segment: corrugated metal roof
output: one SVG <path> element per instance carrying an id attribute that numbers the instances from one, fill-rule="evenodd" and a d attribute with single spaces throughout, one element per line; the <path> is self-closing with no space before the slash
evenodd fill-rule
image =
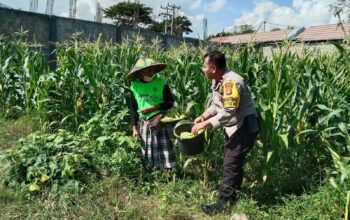
<path id="1" fill-rule="evenodd" d="M 242 43 L 257 42 L 261 43 L 266 42 L 270 42 L 283 41 L 292 30 L 293 29 L 288 29 L 290 30 L 282 30 L 269 32 L 265 32 L 251 33 L 247 34 L 230 36 L 213 38 L 210 41 L 212 42 L 237 44 Z"/>
<path id="2" fill-rule="evenodd" d="M 262 32 L 231 36 L 219 37 L 214 38 L 210 39 L 211 42 L 224 43 L 238 44 L 243 43 L 243 44 L 251 42 L 260 43 L 267 43 L 280 42 L 287 38 L 288 34 L 289 34 L 294 30 L 289 29 L 287 30 L 283 30 L 268 32 Z M 344 33 L 341 29 L 341 27 L 336 24 L 329 24 L 331 25 L 313 26 L 309 27 L 294 37 L 294 40 L 302 41 L 304 42 L 319 41 L 336 40 L 340 40 L 344 38 Z M 344 26 L 345 30 L 349 35 L 350 23 L 346 23 Z"/>
<path id="3" fill-rule="evenodd" d="M 344 33 L 339 25 L 335 24 L 330 24 L 332 25 L 313 26 L 306 28 L 304 32 L 303 32 L 297 36 L 297 40 L 305 42 L 317 41 L 321 41 L 338 40 L 344 39 Z M 350 23 L 346 23 L 345 25 L 344 23 L 344 28 L 347 34 L 349 34 Z"/>

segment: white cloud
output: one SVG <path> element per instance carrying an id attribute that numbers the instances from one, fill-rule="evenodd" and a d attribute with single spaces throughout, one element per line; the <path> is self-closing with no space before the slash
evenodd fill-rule
<path id="1" fill-rule="evenodd" d="M 235 26 L 246 24 L 250 24 L 256 26 L 266 20 L 270 24 L 265 28 L 270 29 L 278 27 L 280 28 L 284 28 L 287 26 L 297 26 L 295 27 L 303 26 L 308 27 L 308 26 L 325 24 L 336 23 L 336 20 L 329 10 L 329 5 L 337 0 L 293 0 L 293 3 L 291 7 L 280 6 L 272 1 L 271 0 L 263 1 L 255 1 L 255 8 L 251 11 L 246 11 L 242 13 L 241 17 L 233 21 Z M 286 25 L 282 26 L 273 25 L 271 24 L 275 24 Z"/>
<path id="2" fill-rule="evenodd" d="M 189 15 L 187 16 L 192 23 L 192 26 L 190 27 L 193 31 L 193 33 L 191 35 L 192 37 L 197 38 L 204 38 L 202 37 L 203 33 L 203 18 L 206 16 L 203 14 L 198 14 L 193 16 Z"/>
<path id="3" fill-rule="evenodd" d="M 192 10 L 200 8 L 202 3 L 202 0 L 196 0 L 192 1 L 192 2 L 189 7 L 191 8 L 189 9 L 193 9 Z"/>
<path id="4" fill-rule="evenodd" d="M 206 17 L 202 14 L 199 14 L 195 16 L 194 15 L 194 19 L 197 21 L 203 21 L 203 18 Z"/>
<path id="5" fill-rule="evenodd" d="M 181 7 L 180 12 L 179 10 L 178 15 L 184 15 L 188 17 L 193 24 L 191 28 L 196 34 L 200 30 L 202 30 L 202 19 L 198 18 L 196 15 L 199 11 L 203 9 L 204 0 L 194 0 L 190 1 L 186 0 L 140 0 L 140 3 L 144 4 L 149 7 L 153 8 L 153 13 L 154 19 L 160 20 L 164 19 L 158 14 L 165 11 L 159 7 L 162 6 L 166 6 L 167 4 L 179 6 Z M 107 8 L 114 4 L 116 4 L 126 0 L 77 0 L 77 11 L 76 18 L 81 19 L 93 21 L 96 14 L 96 2 L 98 1 L 103 8 Z M 59 16 L 68 17 L 69 13 L 69 0 L 56 0 L 54 3 L 53 14 Z M 29 10 L 29 0 L 1 0 L 2 3 L 9 6 L 17 9 L 20 8 L 23 10 Z M 46 0 L 38 0 L 38 13 L 45 13 Z M 226 0 L 217 0 L 213 2 L 219 6 Z M 103 18 L 103 22 L 110 23 L 113 21 Z M 198 34 L 191 35 L 197 37 Z"/>
<path id="6" fill-rule="evenodd" d="M 205 4 L 204 7 L 205 10 L 212 13 L 216 13 L 220 10 L 224 8 L 226 4 L 226 0 L 214 0 L 209 4 Z"/>

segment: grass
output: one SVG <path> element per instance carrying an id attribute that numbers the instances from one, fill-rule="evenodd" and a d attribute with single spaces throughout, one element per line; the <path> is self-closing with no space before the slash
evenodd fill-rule
<path id="1" fill-rule="evenodd" d="M 32 119 L 31 119 L 30 115 L 25 117 L 18 120 L 9 120 L 1 119 L 0 117 L 0 153 L 11 147 L 16 147 L 14 146 L 18 145 L 18 140 L 25 137 L 34 131 L 38 129 L 36 121 Z"/>
<path id="2" fill-rule="evenodd" d="M 47 193 L 40 197 L 30 196 L 18 191 L 0 185 L 0 219 L 62 219 L 153 219 L 228 219 L 236 213 L 244 213 L 251 219 L 342 219 L 345 205 L 341 202 L 344 195 L 327 184 L 315 189 L 311 193 L 298 196 L 289 195 L 278 200 L 283 201 L 276 204 L 264 204 L 255 200 L 259 192 L 247 193 L 243 193 L 241 199 L 229 212 L 213 217 L 208 216 L 201 212 L 199 205 L 203 202 L 211 202 L 215 201 L 216 189 L 215 183 L 211 183 L 209 189 L 204 190 L 199 179 L 186 177 L 177 178 L 174 183 L 172 175 L 165 173 L 154 175 L 150 181 L 136 182 L 124 178 L 108 177 L 88 186 L 84 194 L 68 195 L 63 193 L 53 200 Z M 34 120 L 28 117 L 11 121 L 0 120 L 0 140 L 1 146 L 0 157 L 4 150 L 18 146 L 17 140 L 38 129 Z M 5 164 L 0 163 L 0 180 L 2 175 Z"/>
<path id="3" fill-rule="evenodd" d="M 293 196 L 288 197 L 284 198 L 284 203 L 275 208 L 271 210 L 271 219 L 278 219 L 276 218 L 285 219 L 344 219 L 343 213 L 345 205 L 341 202 L 340 198 L 345 196 L 331 186 L 329 185 L 320 187 L 315 193 L 311 194 L 305 194 L 299 197 Z"/>

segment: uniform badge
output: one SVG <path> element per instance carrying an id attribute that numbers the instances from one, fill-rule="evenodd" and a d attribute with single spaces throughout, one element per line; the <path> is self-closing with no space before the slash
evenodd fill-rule
<path id="1" fill-rule="evenodd" d="M 233 81 L 229 80 L 229 81 L 224 82 L 223 87 L 223 92 L 224 108 L 238 108 L 240 100 L 240 95 L 237 88 L 236 83 Z"/>

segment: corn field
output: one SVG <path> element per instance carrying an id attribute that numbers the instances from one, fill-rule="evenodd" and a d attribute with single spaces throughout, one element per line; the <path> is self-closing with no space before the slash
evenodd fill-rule
<path id="1" fill-rule="evenodd" d="M 264 188 L 266 192 L 262 197 L 272 193 L 297 193 L 303 190 L 305 183 L 318 184 L 329 181 L 337 189 L 345 185 L 344 202 L 349 197 L 350 187 L 349 181 L 350 167 L 349 157 L 350 151 L 350 55 L 347 45 L 335 45 L 337 52 L 329 53 L 305 48 L 297 53 L 292 52 L 293 43 L 285 42 L 272 52 L 272 57 L 265 57 L 260 47 L 244 46 L 234 49 L 224 46 L 208 46 L 202 45 L 195 49 L 183 43 L 180 47 L 164 50 L 156 40 L 150 45 L 144 44 L 142 38 L 137 38 L 119 45 L 108 42 L 83 42 L 76 35 L 73 41 L 56 45 L 57 68 L 51 71 L 45 64 L 45 56 L 40 46 L 27 41 L 22 37 L 12 40 L 0 37 L 0 113 L 3 118 L 17 118 L 25 114 L 33 113 L 38 115 L 41 124 L 45 131 L 54 133 L 64 129 L 70 134 L 63 134 L 73 142 L 73 134 L 82 133 L 92 135 L 97 134 L 89 130 L 89 126 L 104 121 L 107 125 L 109 120 L 96 119 L 96 114 L 102 117 L 109 117 L 115 121 L 113 133 L 117 132 L 120 136 L 112 136 L 108 152 L 113 152 L 113 140 L 123 145 L 133 145 L 132 140 L 122 138 L 131 134 L 131 129 L 128 123 L 128 100 L 130 83 L 123 78 L 132 67 L 140 55 L 144 53 L 158 61 L 169 65 L 160 75 L 167 80 L 175 100 L 175 105 L 178 111 L 185 111 L 189 103 L 198 103 L 205 108 L 210 104 L 211 82 L 207 80 L 201 70 L 204 54 L 214 47 L 225 52 L 229 69 L 241 74 L 251 89 L 261 124 L 262 130 L 253 151 L 248 159 L 247 181 L 256 188 Z M 223 139 L 217 131 L 209 131 L 205 155 L 197 160 L 203 162 L 199 170 L 206 178 L 216 172 L 220 173 L 221 147 Z M 29 184 L 41 176 L 16 179 L 14 169 L 7 175 L 21 183 Z M 108 132 L 95 137 L 100 141 L 96 145 L 108 139 Z M 183 159 L 182 163 L 195 165 L 196 161 L 187 161 Z M 67 171 L 64 176 L 73 178 L 74 174 Z M 118 157 L 114 155 L 113 167 L 118 163 Z M 90 139 L 80 139 L 84 142 L 90 141 Z M 93 127 L 96 131 L 105 130 Z M 91 166 L 89 170 L 98 169 Z"/>

